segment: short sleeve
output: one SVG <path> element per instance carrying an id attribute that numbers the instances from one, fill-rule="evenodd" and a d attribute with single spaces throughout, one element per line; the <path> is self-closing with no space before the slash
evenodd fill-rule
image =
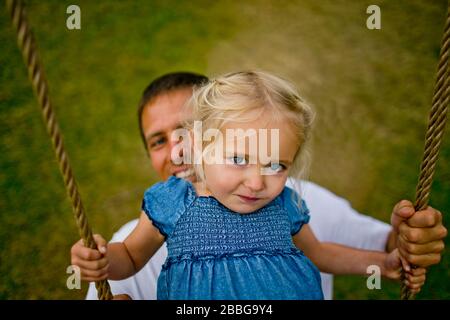
<path id="1" fill-rule="evenodd" d="M 305 201 L 301 200 L 298 194 L 293 190 L 287 187 L 285 187 L 281 195 L 281 199 L 284 207 L 287 212 L 291 226 L 291 235 L 298 233 L 303 225 L 308 223 L 310 219 L 309 210 L 306 205 Z"/>
<path id="2" fill-rule="evenodd" d="M 146 190 L 142 204 L 142 209 L 153 223 L 166 238 L 172 233 L 178 220 L 192 201 L 193 194 L 190 191 L 189 182 L 172 176 L 165 182 L 158 183 Z"/>

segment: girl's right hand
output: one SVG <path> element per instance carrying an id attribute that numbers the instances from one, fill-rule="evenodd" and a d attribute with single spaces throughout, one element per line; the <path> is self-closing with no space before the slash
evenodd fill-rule
<path id="1" fill-rule="evenodd" d="M 72 246 L 71 251 L 71 264 L 80 267 L 81 279 L 87 281 L 96 281 L 103 280 L 108 278 L 108 274 L 109 262 L 106 255 L 107 249 L 107 243 L 100 235 L 96 234 L 93 237 L 98 249 L 92 249 L 85 246 L 83 240 L 81 239 Z"/>
<path id="2" fill-rule="evenodd" d="M 426 268 L 412 268 L 410 264 L 401 255 L 398 249 L 394 249 L 392 252 L 387 255 L 385 262 L 385 276 L 391 279 L 395 280 L 401 278 L 401 272 L 403 268 L 405 278 L 403 281 L 404 283 L 413 294 L 417 294 L 421 289 L 425 282 L 426 274 Z"/>

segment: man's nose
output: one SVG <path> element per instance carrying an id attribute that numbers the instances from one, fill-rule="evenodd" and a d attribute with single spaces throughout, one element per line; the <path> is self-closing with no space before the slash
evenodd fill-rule
<path id="1" fill-rule="evenodd" d="M 172 163 L 177 165 L 184 164 L 179 162 L 184 162 L 183 159 L 183 149 L 182 140 L 172 140 L 172 138 L 169 142 L 168 146 L 168 152 L 170 156 Z"/>
<path id="2" fill-rule="evenodd" d="M 257 192 L 263 190 L 265 187 L 265 180 L 263 175 L 261 175 L 260 168 L 259 166 L 255 165 L 250 168 L 249 168 L 246 174 L 244 185 L 252 191 Z"/>
<path id="3" fill-rule="evenodd" d="M 182 139 L 180 138 L 177 139 L 172 137 L 171 138 L 169 141 L 169 142 L 170 149 L 172 149 L 179 144 L 182 143 Z"/>

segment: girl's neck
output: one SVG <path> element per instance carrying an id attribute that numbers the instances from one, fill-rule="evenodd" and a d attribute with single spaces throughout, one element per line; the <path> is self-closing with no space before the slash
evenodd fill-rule
<path id="1" fill-rule="evenodd" d="M 202 197 L 207 197 L 212 196 L 212 193 L 211 193 L 203 182 L 194 182 L 193 185 L 196 192 L 197 196 Z"/>

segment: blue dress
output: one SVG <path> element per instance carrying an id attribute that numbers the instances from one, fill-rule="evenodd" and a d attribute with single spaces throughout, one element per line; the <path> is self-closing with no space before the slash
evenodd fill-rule
<path id="1" fill-rule="evenodd" d="M 323 299 L 319 271 L 312 263 L 293 243 L 292 236 L 298 232 L 303 224 L 309 221 L 308 210 L 303 200 L 299 208 L 295 191 L 285 187 L 281 194 L 266 206 L 250 214 L 239 214 L 228 209 L 213 197 L 197 196 L 192 184 L 182 179 L 171 177 L 168 181 L 156 184 L 145 192 L 142 208 L 166 239 L 168 255 L 158 280 L 157 299 L 164 299 L 208 300 L 215 299 L 227 300 L 236 299 L 250 300 L 255 299 Z"/>

